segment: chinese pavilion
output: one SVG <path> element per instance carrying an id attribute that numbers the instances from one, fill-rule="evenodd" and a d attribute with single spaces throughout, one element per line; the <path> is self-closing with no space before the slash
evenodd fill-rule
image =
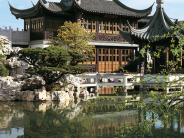
<path id="1" fill-rule="evenodd" d="M 24 20 L 24 30 L 29 32 L 30 39 L 29 46 L 32 47 L 44 47 L 48 45 L 48 41 L 51 36 L 56 36 L 58 27 L 62 25 L 65 21 L 80 22 L 81 24 L 86 30 L 95 34 L 95 39 L 90 43 L 96 47 L 96 57 L 93 62 L 89 63 L 92 71 L 103 73 L 109 73 L 118 72 L 120 67 L 128 63 L 128 60 L 132 59 L 138 47 L 138 45 L 127 42 L 121 34 L 120 31 L 121 30 L 129 32 L 129 27 L 127 23 L 127 19 L 133 28 L 138 28 L 138 20 L 146 17 L 151 13 L 153 5 L 146 9 L 142 10 L 138 10 L 128 7 L 122 3 L 118 0 L 61 0 L 61 2 L 48 2 L 45 0 L 39 0 L 32 8 L 22 10 L 15 8 L 11 5 L 10 6 L 11 13 L 17 18 L 20 18 Z"/>
<path id="2" fill-rule="evenodd" d="M 157 0 L 157 6 L 155 14 L 151 17 L 149 22 L 148 22 L 146 26 L 140 29 L 135 28 L 130 24 L 129 23 L 130 33 L 131 37 L 134 42 L 140 45 L 140 48 L 145 45 L 148 44 L 151 46 L 150 50 L 152 51 L 156 51 L 156 48 L 159 47 L 163 47 L 164 52 L 165 53 L 161 55 L 160 58 L 153 58 L 152 68 L 152 73 L 158 73 L 160 70 L 162 65 L 168 65 L 168 61 L 173 59 L 173 58 L 170 52 L 169 52 L 170 38 L 161 37 L 167 34 L 172 30 L 171 27 L 175 26 L 175 24 L 167 15 L 164 10 L 163 6 L 163 0 Z M 183 61 L 181 60 L 181 67 Z M 182 54 L 181 55 L 180 55 L 182 60 Z"/>

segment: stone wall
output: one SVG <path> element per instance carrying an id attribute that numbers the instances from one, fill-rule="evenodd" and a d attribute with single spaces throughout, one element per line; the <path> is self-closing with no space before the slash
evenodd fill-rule
<path id="1" fill-rule="evenodd" d="M 30 37 L 29 33 L 30 34 L 28 31 L 18 30 L 20 29 L 14 30 L 10 27 L 9 28 L 5 27 L 6 28 L 0 28 L 0 35 L 5 36 L 7 37 L 10 42 L 11 40 L 12 46 L 16 45 L 17 46 L 29 45 Z"/>

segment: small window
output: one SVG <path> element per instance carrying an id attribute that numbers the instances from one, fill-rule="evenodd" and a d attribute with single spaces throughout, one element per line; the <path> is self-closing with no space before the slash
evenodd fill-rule
<path id="1" fill-rule="evenodd" d="M 110 61 L 113 61 L 113 56 L 110 56 Z"/>
<path id="2" fill-rule="evenodd" d="M 99 49 L 99 54 L 102 54 L 102 49 Z"/>
<path id="3" fill-rule="evenodd" d="M 125 50 L 122 50 L 122 54 L 125 55 Z"/>
<path id="4" fill-rule="evenodd" d="M 128 55 L 129 51 L 130 50 L 126 50 L 126 55 Z"/>
<path id="5" fill-rule="evenodd" d="M 117 56 L 117 61 L 119 61 L 119 56 Z"/>
<path id="6" fill-rule="evenodd" d="M 100 55 L 99 57 L 99 61 L 101 61 L 102 60 Z"/>
<path id="7" fill-rule="evenodd" d="M 122 56 L 122 61 L 126 61 L 126 57 L 124 56 Z"/>
<path id="8" fill-rule="evenodd" d="M 113 54 L 113 49 L 110 49 L 110 54 Z"/>

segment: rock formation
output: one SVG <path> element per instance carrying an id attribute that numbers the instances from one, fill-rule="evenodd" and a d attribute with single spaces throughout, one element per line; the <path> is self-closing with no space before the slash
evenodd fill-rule
<path id="1" fill-rule="evenodd" d="M 80 79 L 77 77 L 72 76 L 74 75 L 68 75 L 66 76 L 66 80 L 68 85 L 60 87 L 62 88 L 58 91 L 46 91 L 45 86 L 44 88 L 45 82 L 41 77 L 37 76 L 27 77 L 18 75 L 15 77 L 9 77 L 11 76 L 5 77 L 0 77 L 0 101 L 16 101 L 14 100 L 23 101 L 58 101 L 65 107 L 69 106 L 70 103 L 74 103 L 77 104 L 82 100 L 87 100 L 89 96 L 89 95 L 88 91 L 84 88 L 80 88 Z M 61 86 L 63 83 L 60 82 Z"/>

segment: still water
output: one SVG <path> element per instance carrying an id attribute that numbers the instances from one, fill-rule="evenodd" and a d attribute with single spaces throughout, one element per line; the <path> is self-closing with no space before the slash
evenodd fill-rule
<path id="1" fill-rule="evenodd" d="M 65 117 L 70 111 L 62 109 L 58 104 L 50 103 L 18 103 L 0 103 L 0 138 L 114 138 L 123 137 L 121 133 L 125 127 L 136 127 L 140 122 L 140 114 L 135 110 L 128 110 L 121 112 L 113 112 L 94 114 L 87 115 L 85 114 L 81 114 L 76 118 L 71 120 Z M 156 121 L 152 130 L 153 134 L 145 137 L 152 138 L 184 138 L 184 119 L 182 113 L 179 117 L 175 117 L 164 127 L 161 120 Z M 143 136 L 137 136 L 136 130 L 134 135 L 128 136 L 134 138 Z M 149 112 L 145 115 L 149 118 Z"/>

